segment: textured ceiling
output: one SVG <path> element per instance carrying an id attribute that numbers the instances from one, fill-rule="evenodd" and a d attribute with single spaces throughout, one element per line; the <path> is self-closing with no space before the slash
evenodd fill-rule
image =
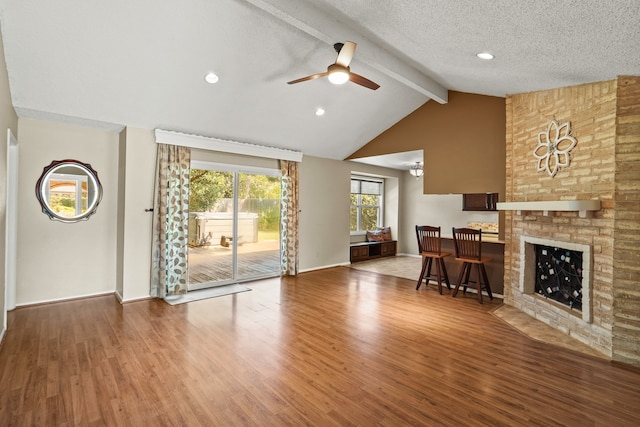
<path id="1" fill-rule="evenodd" d="M 376 0 L 166 0 L 151 2 L 140 0 L 83 1 L 79 0 L 0 0 L 0 20 L 13 104 L 20 115 L 111 127 L 131 126 L 149 129 L 159 128 L 297 150 L 309 155 L 343 159 L 427 101 L 445 103 L 447 90 L 498 96 L 615 78 L 622 74 L 640 75 L 640 0 L 538 0 L 534 1 Z M 382 85 L 374 92 L 351 83 L 334 87 L 325 78 L 288 86 L 286 81 L 325 70 L 337 58 L 332 43 L 349 39 L 359 43 L 351 69 Z M 211 70 L 221 77 L 215 86 L 204 83 L 204 74 Z M 492 61 L 481 61 L 474 55 L 487 50 L 497 57 Z M 321 105 L 328 113 L 316 118 L 314 110 Z"/>

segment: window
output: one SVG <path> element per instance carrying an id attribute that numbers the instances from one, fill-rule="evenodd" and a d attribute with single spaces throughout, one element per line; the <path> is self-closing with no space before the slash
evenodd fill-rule
<path id="1" fill-rule="evenodd" d="M 384 180 L 368 177 L 351 176 L 350 229 L 352 233 L 364 232 L 367 230 L 372 230 L 382 225 L 383 217 L 383 213 L 382 204 Z"/>

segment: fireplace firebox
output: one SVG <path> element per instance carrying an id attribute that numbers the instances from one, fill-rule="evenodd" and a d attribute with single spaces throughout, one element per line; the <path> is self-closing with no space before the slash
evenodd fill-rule
<path id="1" fill-rule="evenodd" d="M 586 323 L 592 323 L 592 309 L 591 272 L 593 268 L 592 246 L 573 242 L 564 242 L 545 238 L 522 235 L 520 239 L 520 277 L 519 284 L 520 291 L 525 299 L 535 297 L 530 302 L 540 309 L 536 317 L 550 322 L 550 312 L 560 316 L 567 315 L 580 318 Z"/>
<path id="2" fill-rule="evenodd" d="M 571 309 L 582 311 L 582 252 L 561 248 L 536 244 L 535 246 L 535 292 L 545 297 L 567 306 Z"/>

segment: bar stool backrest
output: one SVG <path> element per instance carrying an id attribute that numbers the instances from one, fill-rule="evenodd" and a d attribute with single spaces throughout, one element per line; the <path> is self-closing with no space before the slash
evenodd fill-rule
<path id="1" fill-rule="evenodd" d="M 416 225 L 416 232 L 418 243 L 418 248 L 420 253 L 427 252 L 432 253 L 441 254 L 441 227 L 426 226 L 420 226 Z"/>
<path id="2" fill-rule="evenodd" d="M 468 259 L 481 260 L 481 230 L 466 228 L 457 228 L 453 227 L 452 231 L 454 242 L 456 258 L 464 258 Z"/>

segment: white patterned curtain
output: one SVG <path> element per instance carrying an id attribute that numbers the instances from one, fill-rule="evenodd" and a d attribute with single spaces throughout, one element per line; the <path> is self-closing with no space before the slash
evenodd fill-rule
<path id="1" fill-rule="evenodd" d="M 280 164 L 282 177 L 281 198 L 281 252 L 282 256 L 281 273 L 284 275 L 295 276 L 298 272 L 299 253 L 298 246 L 299 232 L 298 234 L 299 216 L 299 180 L 298 163 L 293 161 L 280 160 Z"/>
<path id="2" fill-rule="evenodd" d="M 188 224 L 190 157 L 190 149 L 186 147 L 176 146 L 165 144 L 157 144 L 156 179 L 154 193 L 151 280 L 151 296 L 163 298 L 169 295 L 185 294 L 187 292 L 188 274 Z"/>

